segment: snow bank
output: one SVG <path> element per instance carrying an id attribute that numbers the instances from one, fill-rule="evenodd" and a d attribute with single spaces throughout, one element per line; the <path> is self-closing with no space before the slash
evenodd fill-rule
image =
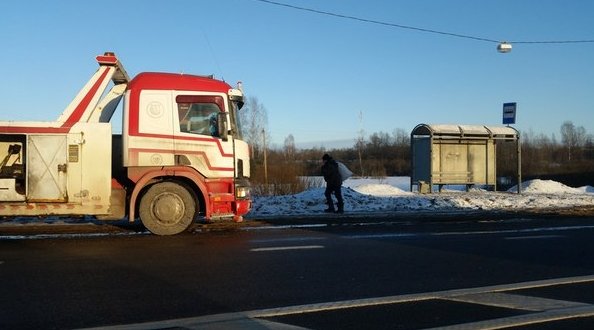
<path id="1" fill-rule="evenodd" d="M 588 186 L 581 188 L 572 188 L 556 181 L 535 179 L 528 181 L 522 183 L 522 187 L 521 191 L 526 193 L 545 194 L 580 194 L 588 191 L 588 187 L 590 192 L 592 192 L 592 187 Z M 517 186 L 514 186 L 507 191 L 513 192 L 517 192 Z"/>
<path id="2" fill-rule="evenodd" d="M 469 192 L 450 190 L 442 193 L 424 194 L 410 192 L 410 177 L 389 177 L 387 178 L 350 178 L 344 182 L 343 191 L 345 202 L 345 212 L 359 213 L 377 212 L 406 211 L 441 212 L 451 210 L 490 210 L 531 209 L 540 208 L 544 209 L 567 208 L 594 205 L 594 188 L 590 186 L 572 188 L 555 181 L 545 180 L 530 180 L 522 183 L 522 194 L 516 194 L 517 187 L 513 187 L 507 192 L 493 192 L 476 189 Z M 314 188 L 294 195 L 254 197 L 253 208 L 246 218 L 253 218 L 267 216 L 305 215 L 320 214 L 326 208 L 324 193 L 324 188 Z"/>

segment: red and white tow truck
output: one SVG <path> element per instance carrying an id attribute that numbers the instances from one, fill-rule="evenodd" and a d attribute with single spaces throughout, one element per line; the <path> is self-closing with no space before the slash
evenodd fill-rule
<path id="1" fill-rule="evenodd" d="M 102 220 L 117 220 L 126 218 L 133 222 L 138 216 L 146 228 L 157 235 L 170 235 L 184 232 L 198 216 L 210 221 L 228 217 L 240 222 L 251 206 L 249 179 L 250 165 L 248 144 L 241 138 L 239 111 L 244 102 L 242 91 L 212 77 L 182 74 L 144 72 L 131 79 L 114 53 L 106 53 L 96 57 L 100 67 L 55 122 L 28 122 L 0 121 L 0 217 L 93 215 Z M 113 134 L 110 121 L 122 97 L 123 126 L 120 134 Z"/>

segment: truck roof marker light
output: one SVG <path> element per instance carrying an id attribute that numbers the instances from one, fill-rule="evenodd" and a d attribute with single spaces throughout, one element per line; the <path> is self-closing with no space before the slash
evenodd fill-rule
<path id="1" fill-rule="evenodd" d="M 96 57 L 97 62 L 101 65 L 116 65 L 118 61 L 118 60 L 114 52 L 106 52 L 102 55 L 100 55 Z"/>

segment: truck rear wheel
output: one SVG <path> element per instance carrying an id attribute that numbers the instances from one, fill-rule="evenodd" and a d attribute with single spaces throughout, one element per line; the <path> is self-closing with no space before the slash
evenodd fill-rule
<path id="1" fill-rule="evenodd" d="M 197 207 L 197 203 L 191 192 L 182 185 L 171 182 L 161 182 L 151 186 L 141 198 L 139 214 L 143 225 L 151 232 L 158 235 L 174 235 L 187 230 L 194 220 Z"/>

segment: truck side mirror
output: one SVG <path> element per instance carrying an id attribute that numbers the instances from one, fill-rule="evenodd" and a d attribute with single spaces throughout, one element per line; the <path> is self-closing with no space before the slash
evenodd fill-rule
<path id="1" fill-rule="evenodd" d="M 218 114 L 218 118 L 217 123 L 218 127 L 217 128 L 220 136 L 223 141 L 227 141 L 228 137 L 227 121 L 226 118 L 227 118 L 226 113 L 222 112 L 221 112 L 219 113 Z"/>

